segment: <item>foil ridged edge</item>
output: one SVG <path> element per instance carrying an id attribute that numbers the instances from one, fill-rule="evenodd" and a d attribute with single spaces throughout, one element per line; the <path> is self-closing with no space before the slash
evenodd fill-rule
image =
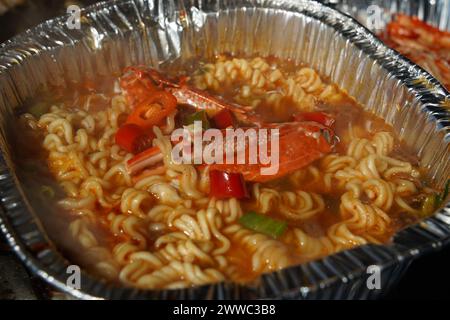
<path id="1" fill-rule="evenodd" d="M 448 112 L 440 106 L 449 99 L 448 94 L 436 80 L 422 70 L 383 45 L 363 27 L 344 15 L 314 2 L 301 1 L 206 1 L 163 2 L 122 0 L 98 4 L 83 11 L 88 21 L 81 31 L 68 30 L 64 25 L 65 17 L 54 19 L 0 46 L 0 78 L 9 90 L 2 90 L 0 104 L 5 120 L 10 108 L 20 104 L 21 98 L 32 95 L 36 89 L 32 83 L 46 83 L 51 78 L 57 81 L 78 81 L 83 77 L 111 71 L 106 64 L 84 65 L 88 75 L 77 72 L 80 62 L 90 61 L 89 56 L 107 52 L 106 57 L 115 61 L 111 68 L 118 72 L 124 65 L 148 61 L 155 65 L 176 60 L 181 53 L 191 57 L 196 55 L 202 41 L 217 45 L 207 47 L 206 56 L 230 49 L 230 45 L 222 42 L 226 35 L 218 32 L 216 40 L 204 29 L 217 27 L 221 22 L 216 16 L 215 11 L 228 12 L 236 22 L 247 16 L 269 21 L 274 14 L 287 15 L 278 25 L 267 24 L 265 32 L 271 35 L 270 44 L 253 41 L 253 49 L 264 55 L 264 46 L 277 46 L 283 49 L 281 55 L 293 55 L 308 62 L 365 102 L 383 102 L 383 97 L 364 92 L 338 67 L 344 64 L 320 63 L 330 58 L 324 50 L 321 56 L 314 56 L 314 47 L 324 34 L 318 33 L 323 27 L 335 29 L 337 40 L 329 42 L 330 48 L 343 50 L 343 56 L 356 58 L 358 54 L 366 60 L 360 70 L 369 82 L 371 63 L 385 73 L 381 78 L 384 87 L 393 86 L 394 98 L 398 101 L 406 97 L 411 99 L 409 107 L 415 109 L 417 113 L 407 112 L 402 119 L 411 124 L 423 113 L 421 129 L 431 133 L 437 132 L 447 146 L 450 140 Z M 82 291 L 74 290 L 65 285 L 67 261 L 61 256 L 49 241 L 24 198 L 12 172 L 7 141 L 3 141 L 0 165 L 0 197 L 1 204 L 0 227 L 15 251 L 31 270 L 58 288 L 78 298 L 185 299 L 217 298 L 222 299 L 254 298 L 368 298 L 376 296 L 381 292 L 366 290 L 366 266 L 378 263 L 391 277 L 383 277 L 382 287 L 388 288 L 406 268 L 411 259 L 431 250 L 435 250 L 449 242 L 450 228 L 449 203 L 433 217 L 399 232 L 392 244 L 383 246 L 368 245 L 345 251 L 319 260 L 261 276 L 257 284 L 252 286 L 224 283 L 179 290 L 142 290 L 120 287 L 94 279 L 83 271 Z M 284 37 L 273 37 L 279 28 L 287 27 L 286 39 L 299 28 L 306 28 L 302 38 L 297 40 L 301 49 L 286 47 Z M 183 10 L 189 13 L 192 32 L 181 33 L 183 27 L 178 14 Z M 64 60 L 67 52 L 80 45 L 81 56 L 71 63 Z M 38 243 L 47 243 L 46 248 L 31 253 L 29 248 Z M 379 113 L 387 117 L 394 117 L 388 107 L 380 107 Z M 122 38 L 124 47 L 107 41 L 108 37 Z M 34 79 L 29 86 L 16 82 L 26 76 Z M 433 138 L 429 135 L 420 141 L 424 149 Z M 138 39 L 141 34 L 158 39 L 159 43 L 150 43 L 149 38 Z M 315 45 L 308 42 L 307 32 L 317 37 Z M 126 54 L 137 46 L 143 46 L 144 50 L 136 50 L 136 54 Z M 357 55 L 347 51 L 351 45 L 358 48 Z M 197 47 L 188 42 L 196 36 Z M 2 125 L 2 139 L 8 138 Z M 127 38 L 134 33 L 137 38 Z"/>

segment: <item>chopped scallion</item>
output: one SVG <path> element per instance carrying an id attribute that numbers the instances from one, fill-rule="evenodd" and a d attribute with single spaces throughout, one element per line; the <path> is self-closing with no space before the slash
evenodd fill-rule
<path id="1" fill-rule="evenodd" d="M 432 214 L 435 210 L 441 206 L 446 199 L 449 193 L 450 187 L 450 178 L 446 183 L 444 188 L 441 194 L 435 193 L 427 195 L 422 204 L 421 213 L 423 216 L 427 216 Z"/>
<path id="2" fill-rule="evenodd" d="M 189 115 L 189 116 L 186 117 L 183 124 L 187 126 L 194 124 L 195 121 L 201 121 L 202 123 L 202 128 L 205 130 L 210 128 L 210 125 L 208 117 L 206 112 L 202 110 Z"/>
<path id="3" fill-rule="evenodd" d="M 243 215 L 239 220 L 240 224 L 247 228 L 267 235 L 272 237 L 276 239 L 284 233 L 287 227 L 287 222 L 278 220 L 253 212 L 248 213 Z"/>
<path id="4" fill-rule="evenodd" d="M 40 119 L 41 116 L 47 112 L 49 108 L 48 104 L 42 102 L 40 103 L 35 104 L 28 109 L 28 112 L 33 115 L 36 119 Z"/>
<path id="5" fill-rule="evenodd" d="M 436 207 L 436 202 L 437 197 L 436 194 L 428 194 L 422 204 L 421 213 L 422 216 L 427 216 L 431 214 L 432 214 Z"/>
<path id="6" fill-rule="evenodd" d="M 45 197 L 46 198 L 53 199 L 55 196 L 55 192 L 53 188 L 47 185 L 42 185 L 40 189 L 41 195 Z"/>
<path id="7" fill-rule="evenodd" d="M 442 205 L 442 204 L 446 199 L 449 193 L 450 189 L 450 179 L 448 179 L 441 194 L 437 195 L 436 207 L 438 207 Z"/>

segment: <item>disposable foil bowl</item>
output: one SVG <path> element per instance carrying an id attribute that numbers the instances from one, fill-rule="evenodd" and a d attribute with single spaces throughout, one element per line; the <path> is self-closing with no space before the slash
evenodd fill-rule
<path id="1" fill-rule="evenodd" d="M 419 154 L 432 179 L 441 187 L 450 174 L 449 150 L 450 130 L 448 113 L 449 95 L 438 82 L 427 73 L 385 46 L 364 27 L 348 16 L 320 3 L 300 0 L 292 1 L 185 1 L 120 0 L 94 5 L 82 11 L 81 29 L 70 29 L 66 23 L 68 16 L 51 20 L 8 41 L 0 46 L 0 126 L 1 132 L 0 183 L 0 228 L 17 255 L 31 271 L 58 289 L 78 298 L 137 299 L 214 299 L 274 298 L 295 299 L 361 299 L 378 297 L 396 283 L 413 259 L 427 252 L 439 249 L 450 242 L 450 203 L 429 218 L 397 233 L 392 242 L 385 245 L 365 245 L 314 261 L 267 274 L 248 284 L 226 282 L 191 288 L 171 290 L 141 290 L 102 281 L 82 270 L 80 291 L 67 285 L 67 267 L 72 263 L 62 256 L 37 217 L 18 180 L 13 160 L 14 152 L 9 127 L 12 123 L 13 112 L 25 99 L 34 96 L 39 87 L 83 81 L 100 75 L 117 74 L 127 65 L 146 64 L 158 67 L 181 64 L 194 58 L 209 58 L 223 52 L 240 55 L 274 56 L 308 64 L 346 90 L 369 110 L 392 124 L 399 137 Z M 381 290 L 367 286 L 368 266 L 377 265 L 381 271 Z"/>

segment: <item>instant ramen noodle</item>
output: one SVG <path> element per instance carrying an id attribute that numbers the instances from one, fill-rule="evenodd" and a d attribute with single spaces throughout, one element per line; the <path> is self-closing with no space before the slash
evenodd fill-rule
<path id="1" fill-rule="evenodd" d="M 210 61 L 193 62 L 191 70 L 164 73 L 145 66 L 128 67 L 120 76 L 65 89 L 56 88 L 46 96 L 24 108 L 17 118 L 20 177 L 24 182 L 29 197 L 40 204 L 42 220 L 67 255 L 96 275 L 131 286 L 154 289 L 188 287 L 223 281 L 248 282 L 262 274 L 316 259 L 363 244 L 387 242 L 397 230 L 430 214 L 441 205 L 449 190 L 434 190 L 432 181 L 427 181 L 419 160 L 394 134 L 392 127 L 379 118 L 367 112 L 347 93 L 306 65 L 298 65 L 271 57 L 235 57 L 223 54 Z M 192 147 L 199 132 L 202 136 L 200 151 L 209 151 L 217 161 L 211 163 L 202 158 L 180 163 L 174 159 L 174 150 L 185 151 L 183 160 L 194 154 Z M 278 160 L 278 170 L 270 174 L 262 174 L 270 165 L 267 161 L 239 162 L 239 150 L 247 161 L 252 151 L 264 148 L 266 157 Z M 203 139 L 208 132 L 220 135 L 239 131 L 248 139 L 232 150 L 227 142 Z M 268 134 L 261 139 L 251 139 L 252 132 Z M 231 164 L 217 149 L 230 155 Z M 182 133 L 178 140 L 172 138 L 180 129 Z"/>

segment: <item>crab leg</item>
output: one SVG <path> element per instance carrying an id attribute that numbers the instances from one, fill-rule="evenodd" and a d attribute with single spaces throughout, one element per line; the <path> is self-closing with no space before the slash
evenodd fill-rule
<path id="1" fill-rule="evenodd" d="M 126 162 L 126 168 L 128 173 L 132 175 L 148 167 L 153 166 L 163 161 L 163 155 L 158 147 L 154 147 L 146 150 L 138 154 Z"/>
<path id="2" fill-rule="evenodd" d="M 227 109 L 233 112 L 237 119 L 244 124 L 251 124 L 260 127 L 263 125 L 262 119 L 253 111 L 251 107 L 238 105 L 224 101 L 218 97 L 211 95 L 205 91 L 186 86 L 183 86 L 178 88 L 169 88 L 169 90 L 177 99 L 178 103 L 191 105 L 198 109 L 207 111 L 210 114 L 214 114 L 224 109 Z"/>
<path id="3" fill-rule="evenodd" d="M 131 67 L 126 69 L 126 73 L 121 80 L 121 87 L 125 92 L 130 104 L 135 107 L 144 101 L 148 100 L 155 90 L 159 90 L 163 89 L 169 92 L 176 97 L 178 104 L 186 104 L 194 106 L 197 109 L 206 111 L 211 115 L 225 109 L 232 111 L 238 120 L 245 124 L 261 127 L 263 123 L 262 119 L 253 111 L 251 107 L 229 103 L 204 91 L 192 87 L 186 84 L 186 78 L 176 79 L 170 79 L 165 77 L 160 73 L 154 69 L 142 67 Z"/>

